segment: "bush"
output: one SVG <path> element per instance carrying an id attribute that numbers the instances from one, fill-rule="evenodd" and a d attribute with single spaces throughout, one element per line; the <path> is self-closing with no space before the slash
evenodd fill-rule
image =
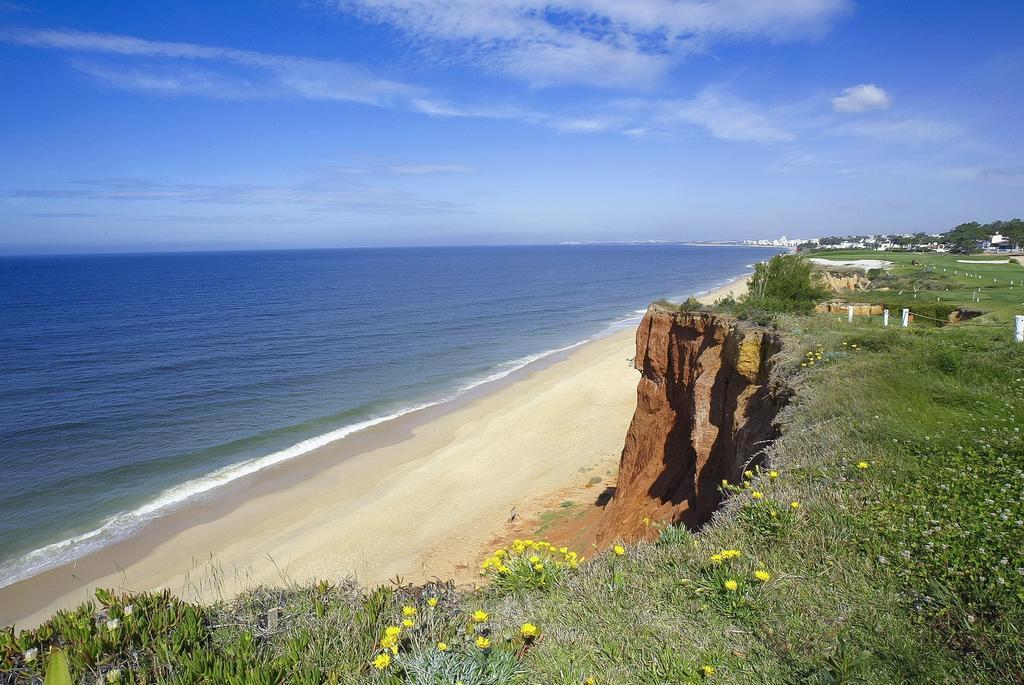
<path id="1" fill-rule="evenodd" d="M 741 319 L 748 320 L 764 325 L 772 321 L 775 315 L 784 313 L 809 314 L 813 309 L 816 302 L 828 296 L 827 290 L 817 283 L 811 263 L 799 255 L 777 255 L 770 260 L 756 264 L 753 276 L 748 281 L 748 292 L 738 300 L 728 298 L 718 301 L 718 306 Z"/>
<path id="2" fill-rule="evenodd" d="M 753 276 L 748 282 L 749 291 L 746 297 L 753 300 L 759 300 L 790 308 L 785 311 L 799 311 L 806 307 L 809 310 L 817 300 L 827 296 L 827 291 L 814 280 L 812 263 L 797 255 L 777 255 L 770 260 L 756 264 Z"/>
<path id="3" fill-rule="evenodd" d="M 679 309 L 681 312 L 694 311 L 702 311 L 706 309 L 705 305 L 702 303 L 695 297 L 691 295 L 684 302 L 679 305 Z"/>
<path id="4" fill-rule="evenodd" d="M 484 561 L 481 567 L 481 573 L 489 578 L 496 589 L 507 591 L 515 591 L 549 589 L 554 584 L 562 581 L 569 571 L 576 569 L 583 559 L 575 552 L 564 547 L 556 548 L 546 541 L 522 540 L 516 539 L 509 548 L 498 549 Z"/>

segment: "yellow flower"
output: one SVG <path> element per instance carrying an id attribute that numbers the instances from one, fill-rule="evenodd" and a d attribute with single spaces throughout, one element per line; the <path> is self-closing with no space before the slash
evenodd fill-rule
<path id="1" fill-rule="evenodd" d="M 537 626 L 531 623 L 524 623 L 521 627 L 520 631 L 522 636 L 527 639 L 531 639 L 536 637 L 538 633 L 538 630 Z"/>
<path id="2" fill-rule="evenodd" d="M 445 652 L 449 650 L 449 646 L 444 642 L 439 642 L 438 641 L 437 646 L 438 651 L 443 652 Z"/>
<path id="3" fill-rule="evenodd" d="M 532 564 L 536 564 L 540 562 L 540 557 L 536 555 L 532 555 L 529 559 L 530 563 Z"/>
<path id="4" fill-rule="evenodd" d="M 407 617 L 414 616 L 417 612 L 416 608 L 412 606 L 404 606 L 402 609 L 402 614 Z"/>
<path id="5" fill-rule="evenodd" d="M 390 627 L 386 629 L 380 641 L 380 647 L 383 649 L 390 649 L 397 654 L 398 649 L 399 637 L 401 629 L 397 627 Z"/>
<path id="6" fill-rule="evenodd" d="M 541 572 L 544 568 L 544 564 L 542 563 L 534 563 L 533 566 L 534 570 L 539 572 L 540 570 Z"/>
<path id="7" fill-rule="evenodd" d="M 760 569 L 753 572 L 756 579 L 762 582 L 767 582 L 771 577 L 769 572 Z"/>
<path id="8" fill-rule="evenodd" d="M 410 619 L 403 619 L 402 624 L 405 628 L 413 628 L 415 625 L 414 621 Z"/>
<path id="9" fill-rule="evenodd" d="M 709 559 L 712 563 L 716 564 L 720 564 L 725 558 L 720 554 L 712 554 Z"/>
<path id="10" fill-rule="evenodd" d="M 790 503 L 790 507 L 795 510 L 800 508 L 801 504 L 797 501 L 793 501 Z"/>
<path id="11" fill-rule="evenodd" d="M 596 685 L 596 681 L 594 677 L 590 676 L 591 677 L 588 677 L 583 681 L 584 685 Z"/>
<path id="12" fill-rule="evenodd" d="M 615 545 L 613 548 L 613 551 L 615 555 L 620 556 L 625 554 L 625 550 L 623 546 L 619 545 Z"/>
<path id="13" fill-rule="evenodd" d="M 473 615 L 473 620 L 477 622 L 483 622 L 487 620 L 490 614 L 482 610 L 476 610 Z"/>
<path id="14" fill-rule="evenodd" d="M 483 636 L 478 636 L 475 641 L 477 647 L 482 650 L 486 650 L 490 647 L 491 641 L 487 638 Z"/>
<path id="15" fill-rule="evenodd" d="M 427 604 L 431 607 L 436 607 L 438 603 L 438 599 L 435 597 L 431 597 L 427 599 Z"/>
<path id="16" fill-rule="evenodd" d="M 753 478 L 754 473 L 750 470 L 745 470 L 743 473 L 744 477 L 749 479 Z"/>
<path id="17" fill-rule="evenodd" d="M 864 461 L 860 461 L 857 465 L 858 470 L 859 469 L 868 469 L 870 465 L 869 464 L 868 462 Z"/>
<path id="18" fill-rule="evenodd" d="M 770 470 L 769 475 L 770 479 L 774 480 L 774 479 L 778 478 L 779 474 L 779 472 L 775 470 Z"/>
<path id="19" fill-rule="evenodd" d="M 736 591 L 738 588 L 738 584 L 736 580 L 730 579 L 724 582 L 724 588 L 729 591 Z"/>
<path id="20" fill-rule="evenodd" d="M 373 662 L 373 666 L 378 670 L 384 670 L 390 665 L 391 661 L 391 656 L 385 652 L 377 655 Z"/>
<path id="21" fill-rule="evenodd" d="M 710 665 L 704 665 L 701 669 L 705 677 L 709 676 L 714 675 L 715 671 L 714 667 Z"/>
<path id="22" fill-rule="evenodd" d="M 721 553 L 722 558 L 725 559 L 737 558 L 741 556 L 741 551 L 734 549 L 729 549 L 727 550 L 723 550 Z"/>
<path id="23" fill-rule="evenodd" d="M 650 517 L 645 516 L 642 520 L 644 526 L 648 526 L 652 523 Z"/>
<path id="24" fill-rule="evenodd" d="M 758 491 L 752 491 L 751 495 L 753 499 L 758 500 L 763 498 L 763 493 L 762 493 Z"/>

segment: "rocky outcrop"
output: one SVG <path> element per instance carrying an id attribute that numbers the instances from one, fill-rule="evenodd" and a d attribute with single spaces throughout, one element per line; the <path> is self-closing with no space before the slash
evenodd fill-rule
<path id="1" fill-rule="evenodd" d="M 864 274 L 859 272 L 845 273 L 834 273 L 827 271 L 818 271 L 817 276 L 820 283 L 831 290 L 837 292 L 849 290 L 859 290 L 868 289 L 871 284 L 870 279 Z"/>
<path id="2" fill-rule="evenodd" d="M 884 305 L 877 304 L 852 303 L 839 300 L 831 301 L 820 303 L 815 306 L 815 311 L 819 313 L 838 314 L 847 314 L 848 311 L 847 306 L 854 306 L 854 316 L 882 316 L 884 309 Z"/>
<path id="3" fill-rule="evenodd" d="M 635 365 L 642 373 L 637 392 L 637 405 L 621 456 L 617 484 L 598 531 L 598 544 L 606 545 L 617 539 L 634 539 L 654 532 L 642 519 L 683 524 L 695 529 L 707 521 L 722 501 L 721 481 L 740 482 L 743 470 L 758 462 L 764 448 L 776 437 L 775 417 L 787 398 L 787 393 L 769 383 L 772 358 L 781 348 L 781 340 L 772 332 L 710 312 L 677 312 L 654 305 L 650 306 L 637 331 Z"/>
<path id="4" fill-rule="evenodd" d="M 984 314 L 985 312 L 981 310 L 973 309 L 963 307 L 959 307 L 948 315 L 948 322 L 953 323 L 958 323 L 975 318 Z"/>

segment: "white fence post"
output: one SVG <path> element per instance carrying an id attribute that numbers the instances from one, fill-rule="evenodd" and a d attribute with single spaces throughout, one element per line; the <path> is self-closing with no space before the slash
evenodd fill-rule
<path id="1" fill-rule="evenodd" d="M 888 327 L 889 325 L 889 310 L 884 308 L 883 313 L 883 327 Z"/>
<path id="2" fill-rule="evenodd" d="M 854 315 L 854 308 L 852 305 L 848 305 L 847 310 L 848 317 L 848 321 L 849 323 L 853 323 Z"/>
<path id="3" fill-rule="evenodd" d="M 910 310 L 907 308 L 903 308 L 901 318 L 901 325 L 905 328 L 909 326 L 909 318 Z"/>
<path id="4" fill-rule="evenodd" d="M 1015 315 L 1015 341 L 1019 343 L 1024 343 L 1024 315 Z"/>

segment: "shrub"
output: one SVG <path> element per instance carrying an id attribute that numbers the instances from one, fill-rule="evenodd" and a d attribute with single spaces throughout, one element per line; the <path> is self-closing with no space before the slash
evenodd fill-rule
<path id="1" fill-rule="evenodd" d="M 530 589 L 545 589 L 562 580 L 570 570 L 576 569 L 583 558 L 576 553 L 564 547 L 556 548 L 546 541 L 522 540 L 516 539 L 510 548 L 498 549 L 481 564 L 481 574 L 489 577 L 496 588 L 508 591 L 518 591 Z"/>
<path id="2" fill-rule="evenodd" d="M 702 303 L 695 297 L 691 295 L 684 302 L 679 305 L 679 310 L 683 312 L 690 311 L 702 311 L 706 309 L 705 305 Z"/>
<path id="3" fill-rule="evenodd" d="M 718 301 L 717 306 L 741 319 L 748 320 L 764 325 L 772 321 L 776 315 L 785 313 L 808 314 L 813 310 L 815 303 L 828 295 L 827 290 L 818 283 L 810 262 L 798 255 L 777 255 L 768 261 L 756 264 L 753 276 L 748 280 L 748 292 L 738 300 L 727 298 Z"/>
<path id="4" fill-rule="evenodd" d="M 815 280 L 812 264 L 804 258 L 797 255 L 777 255 L 768 261 L 756 264 L 753 276 L 749 279 L 747 299 L 769 303 L 779 311 L 787 312 L 810 311 L 816 301 L 827 296 L 827 291 Z"/>
<path id="5" fill-rule="evenodd" d="M 694 536 L 692 532 L 682 524 L 670 525 L 662 529 L 656 541 L 656 546 L 692 546 L 694 540 Z"/>

